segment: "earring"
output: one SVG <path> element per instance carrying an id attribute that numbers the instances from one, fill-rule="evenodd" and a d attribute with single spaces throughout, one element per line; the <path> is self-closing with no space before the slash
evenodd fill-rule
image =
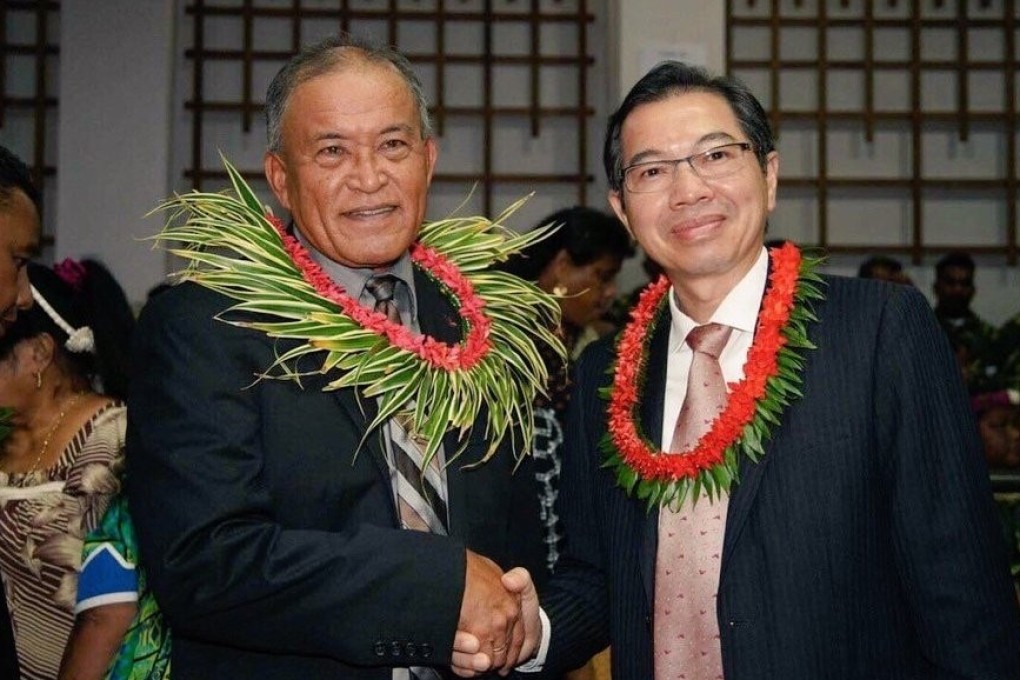
<path id="1" fill-rule="evenodd" d="M 35 373 L 36 381 L 36 389 L 41 389 L 42 387 L 42 378 L 41 371 Z"/>
<path id="2" fill-rule="evenodd" d="M 552 294 L 557 297 L 564 297 L 568 292 L 567 287 L 560 284 L 556 284 L 552 290 Z"/>

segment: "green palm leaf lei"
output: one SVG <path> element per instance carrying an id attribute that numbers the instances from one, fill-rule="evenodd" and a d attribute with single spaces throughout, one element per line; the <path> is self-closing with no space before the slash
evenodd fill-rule
<path id="1" fill-rule="evenodd" d="M 189 263 L 179 276 L 239 301 L 226 311 L 260 315 L 259 320 L 220 319 L 234 325 L 259 330 L 271 337 L 302 341 L 278 357 L 262 376 L 298 380 L 303 376 L 292 367 L 301 356 L 322 353 L 319 372 L 331 376 L 327 389 L 358 388 L 362 396 L 379 399 L 379 409 L 365 436 L 399 412 L 408 416 L 412 435 L 426 442 L 426 460 L 436 453 L 446 432 L 456 431 L 462 447 L 447 459 L 453 461 L 465 446 L 480 413 L 483 417 L 488 448 L 477 464 L 489 459 L 509 432 L 512 440 L 519 434 L 522 446 L 513 445 L 516 458 L 528 453 L 533 436 L 532 404 L 537 392 L 544 392 L 548 372 L 536 345 L 543 341 L 564 357 L 566 349 L 552 331 L 559 323 L 560 310 L 554 298 L 533 284 L 506 273 L 492 270 L 492 265 L 551 233 L 554 224 L 520 235 L 501 225 L 526 199 L 514 203 L 493 221 L 480 217 L 454 217 L 424 224 L 412 252 L 412 262 L 435 280 L 461 311 L 465 341 L 453 346 L 411 332 L 364 308 L 324 276 L 296 242 L 267 211 L 235 168 L 223 159 L 233 190 L 221 193 L 194 192 L 176 196 L 156 208 L 171 213 L 166 226 L 155 238 Z"/>

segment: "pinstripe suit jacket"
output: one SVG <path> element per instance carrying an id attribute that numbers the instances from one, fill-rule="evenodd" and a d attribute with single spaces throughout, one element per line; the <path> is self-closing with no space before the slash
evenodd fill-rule
<path id="1" fill-rule="evenodd" d="M 807 353 L 802 398 L 786 411 L 759 464 L 741 463 L 741 480 L 731 496 L 722 557 L 718 609 L 726 680 L 1020 678 L 1020 622 L 976 431 L 952 355 L 923 297 L 912 287 L 829 277 L 825 301 L 814 306 L 820 321 L 809 330 L 818 348 Z M 652 677 L 652 602 L 657 516 L 616 486 L 611 473 L 601 467 L 597 443 L 605 430 L 605 407 L 596 390 L 607 383 L 612 347 L 602 342 L 581 357 L 570 418 L 560 499 L 568 547 L 543 601 L 553 626 L 546 669 L 551 673 L 576 664 L 611 640 L 614 680 L 644 680 Z M 668 322 L 663 321 L 652 339 L 642 415 L 644 432 L 661 432 Z"/>

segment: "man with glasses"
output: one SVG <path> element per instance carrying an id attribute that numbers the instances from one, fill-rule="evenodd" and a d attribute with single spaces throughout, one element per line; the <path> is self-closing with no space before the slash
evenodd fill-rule
<path id="1" fill-rule="evenodd" d="M 771 375 L 763 366 L 777 349 L 765 345 L 777 314 L 772 305 L 799 275 L 793 245 L 769 255 L 763 246 L 767 220 L 776 203 L 779 157 L 765 112 L 751 93 L 737 82 L 675 62 L 660 64 L 635 85 L 609 123 L 604 158 L 613 209 L 669 279 L 647 293 L 663 301 L 634 315 L 635 335 L 597 344 L 581 358 L 569 418 L 560 497 L 567 547 L 541 601 L 543 614 L 525 597 L 529 637 L 524 649 L 541 642 L 531 669 L 555 677 L 611 642 L 614 680 L 697 680 L 937 678 L 1020 679 L 1020 623 L 979 445 L 953 358 L 924 298 L 912 287 L 826 276 L 819 286 L 825 299 L 792 298 L 809 341 L 798 341 L 800 360 L 782 359 L 782 387 L 771 377 L 765 396 L 756 396 L 748 425 L 726 433 L 726 418 L 743 377 Z M 720 443 L 733 468 L 694 457 Z M 713 479 L 684 487 L 685 472 L 703 463 Z M 633 405 L 608 417 L 605 397 Z M 757 457 L 746 456 L 741 442 L 761 439 Z"/>

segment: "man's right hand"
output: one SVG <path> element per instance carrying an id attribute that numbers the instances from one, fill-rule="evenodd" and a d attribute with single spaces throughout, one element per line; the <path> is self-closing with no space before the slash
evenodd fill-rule
<path id="1" fill-rule="evenodd" d="M 521 598 L 521 619 L 520 624 L 524 630 L 524 638 L 519 657 L 514 664 L 515 666 L 530 660 L 538 652 L 542 637 L 542 625 L 540 615 L 540 606 L 537 591 L 528 571 L 520 566 L 505 573 L 502 578 L 502 584 L 509 592 L 518 594 Z"/>
<path id="2" fill-rule="evenodd" d="M 518 621 L 518 628 L 523 628 L 524 638 L 517 657 L 508 652 L 505 664 L 499 669 L 502 676 L 506 675 L 510 669 L 530 660 L 538 651 L 543 635 L 538 596 L 529 572 L 525 568 L 517 567 L 502 575 L 501 582 L 503 586 L 509 593 L 519 595 L 521 604 L 521 617 Z M 462 677 L 471 678 L 494 669 L 489 655 L 481 651 L 481 645 L 477 637 L 462 630 L 458 630 L 455 638 L 453 660 L 453 670 L 455 674 Z"/>
<path id="3" fill-rule="evenodd" d="M 467 560 L 464 593 L 457 630 L 472 634 L 479 641 L 478 653 L 487 655 L 493 668 L 505 675 L 516 665 L 525 637 L 524 626 L 520 624 L 521 610 L 521 595 L 508 592 L 502 581 L 503 571 L 491 560 L 467 549 L 466 554 Z"/>

